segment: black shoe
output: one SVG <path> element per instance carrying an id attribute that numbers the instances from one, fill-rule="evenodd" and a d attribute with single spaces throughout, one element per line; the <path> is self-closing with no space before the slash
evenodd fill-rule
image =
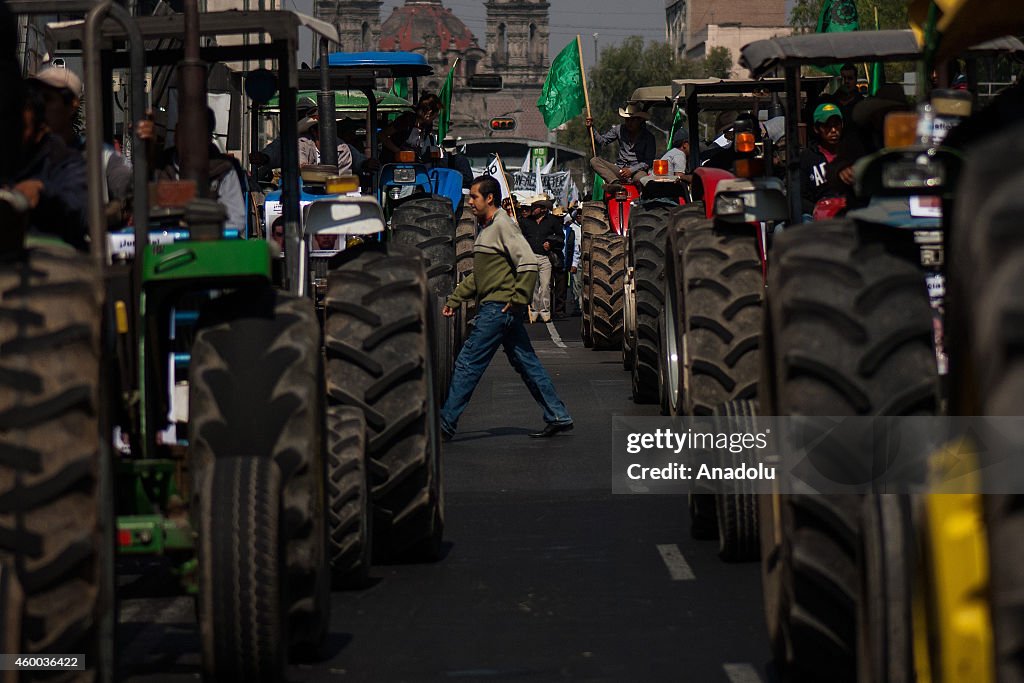
<path id="1" fill-rule="evenodd" d="M 528 434 L 532 438 L 546 438 L 551 437 L 561 432 L 571 431 L 574 427 L 573 422 L 560 424 L 554 423 L 550 423 L 545 426 L 543 430 Z"/>

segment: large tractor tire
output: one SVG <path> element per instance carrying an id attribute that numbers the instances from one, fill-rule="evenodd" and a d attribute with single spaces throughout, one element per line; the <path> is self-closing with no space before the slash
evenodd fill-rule
<path id="1" fill-rule="evenodd" d="M 689 205 L 673 211 L 665 243 L 664 274 L 662 294 L 663 304 L 658 322 L 659 330 L 658 381 L 662 415 L 684 415 L 684 366 L 683 341 L 685 330 L 687 288 L 683 270 L 687 233 L 691 227 L 707 225 L 702 205 Z"/>
<path id="2" fill-rule="evenodd" d="M 470 208 L 466 206 L 456 228 L 455 247 L 456 251 L 456 282 L 460 282 L 473 271 L 473 250 L 477 229 L 477 221 Z M 470 333 L 470 321 L 476 316 L 475 302 L 465 302 L 460 307 L 455 318 L 454 354 L 456 358 L 458 354 Z M 446 397 L 442 396 L 438 398 L 443 401 Z"/>
<path id="3" fill-rule="evenodd" d="M 415 248 L 421 252 L 426 262 L 428 288 L 432 301 L 436 301 L 437 305 L 432 305 L 432 329 L 435 334 L 433 348 L 435 352 L 434 365 L 437 397 L 441 402 L 445 399 L 454 367 L 455 357 L 458 351 L 459 321 L 455 318 L 446 318 L 441 315 L 444 300 L 452 293 L 457 282 L 456 228 L 450 202 L 447 198 L 424 196 L 408 200 L 396 207 L 392 217 L 393 243 Z"/>
<path id="4" fill-rule="evenodd" d="M 920 540 L 914 532 L 910 497 L 902 494 L 864 495 L 861 513 L 860 572 L 859 598 L 857 604 L 857 670 L 859 683 L 912 683 L 916 680 L 913 643 L 914 635 L 912 625 L 913 564 L 908 558 Z"/>
<path id="5" fill-rule="evenodd" d="M 287 623 L 280 625 L 288 639 L 276 641 L 278 647 L 290 647 L 295 657 L 313 657 L 326 638 L 329 621 L 330 576 L 326 544 L 324 403 L 320 329 L 312 302 L 307 298 L 296 298 L 269 288 L 245 289 L 214 299 L 202 309 L 193 349 L 190 376 L 189 435 L 193 497 L 193 510 L 216 511 L 219 504 L 201 499 L 218 458 L 269 459 L 276 463 L 280 481 L 281 521 L 274 523 L 283 552 L 284 570 L 282 587 Z M 200 623 L 204 631 L 204 667 L 222 671 L 217 654 L 239 639 L 239 630 L 256 622 L 217 621 Z M 205 546 L 209 560 L 209 540 L 229 538 L 216 516 L 211 520 L 198 517 L 196 527 L 200 529 L 200 553 Z M 199 590 L 207 618 L 218 595 L 207 594 L 225 585 L 207 573 L 209 584 Z M 201 570 L 208 571 L 211 566 L 200 555 Z M 251 476 L 267 477 L 262 471 L 246 470 Z M 252 631 L 253 644 L 262 636 Z"/>
<path id="6" fill-rule="evenodd" d="M 752 481 L 745 479 L 721 482 L 714 496 L 720 558 L 727 562 L 745 562 L 760 559 L 760 539 L 758 525 L 757 498 Z M 761 431 L 757 425 L 757 404 L 749 399 L 729 402 L 715 409 L 716 421 L 720 425 L 716 431 L 723 433 L 755 434 Z M 744 458 L 749 452 L 735 453 L 728 449 L 719 452 L 719 465 L 732 468 L 757 461 L 756 456 Z"/>
<path id="7" fill-rule="evenodd" d="M 602 201 L 583 202 L 581 217 L 581 263 L 580 268 L 582 280 L 581 306 L 582 310 L 581 321 L 581 336 L 585 347 L 589 348 L 593 347 L 594 343 L 592 320 L 593 316 L 592 297 L 592 262 L 593 238 L 598 235 L 604 235 L 611 232 L 610 221 L 607 213 L 607 209 Z"/>
<path id="8" fill-rule="evenodd" d="M 285 681 L 287 631 L 281 594 L 287 581 L 284 555 L 280 541 L 286 522 L 281 507 L 282 476 L 274 459 L 266 457 L 217 455 L 207 467 L 200 480 L 203 488 L 198 491 L 199 617 L 204 679 L 210 681 Z"/>
<path id="9" fill-rule="evenodd" d="M 622 284 L 625 273 L 625 242 L 623 237 L 613 234 L 594 236 L 591 243 L 590 282 L 590 301 L 593 348 L 597 350 L 610 350 L 618 348 L 622 342 L 623 310 L 623 289 Z"/>
<path id="10" fill-rule="evenodd" d="M 477 227 L 477 220 L 469 207 L 465 207 L 456 227 L 455 236 L 455 244 L 456 280 L 461 281 L 473 271 L 473 247 L 475 242 Z"/>
<path id="11" fill-rule="evenodd" d="M 769 415 L 931 415 L 938 410 L 936 359 L 934 354 L 932 317 L 923 274 L 917 264 L 890 251 L 890 246 L 850 221 L 829 221 L 787 230 L 775 240 L 769 277 L 763 344 L 764 375 L 759 387 L 759 406 Z M 856 681 L 856 609 L 859 592 L 858 548 L 860 544 L 862 497 L 850 495 L 761 496 L 760 516 L 762 567 L 766 617 L 776 659 L 793 681 L 817 681 L 825 670 L 837 681 Z M 886 239 L 902 240 L 903 234 Z"/>
<path id="12" fill-rule="evenodd" d="M 439 419 L 435 391 L 428 294 L 422 260 L 413 256 L 388 253 L 383 245 L 366 244 L 350 251 L 329 277 L 325 333 L 329 405 L 353 406 L 363 410 L 367 425 L 370 494 L 374 509 L 374 556 L 395 559 L 418 557 L 435 559 L 440 556 L 444 521 Z"/>
<path id="13" fill-rule="evenodd" d="M 395 243 L 414 247 L 421 251 L 427 262 L 428 289 L 435 296 L 446 296 L 450 294 L 456 281 L 456 229 L 450 199 L 424 196 L 407 200 L 396 207 L 392 215 L 392 238 Z"/>
<path id="14" fill-rule="evenodd" d="M 5 455 L 0 461 L 0 565 L 3 575 L 0 639 L 7 653 L 34 655 L 81 653 L 91 671 L 73 672 L 61 681 L 94 681 L 100 649 L 101 605 L 110 598 L 103 584 L 113 570 L 103 552 L 104 529 L 114 522 L 104 516 L 100 486 L 102 459 L 99 412 L 102 275 L 87 258 L 66 246 L 29 247 L 21 257 L 6 259 L 0 266 L 0 347 L 0 449 Z"/>
<path id="15" fill-rule="evenodd" d="M 366 454 L 366 423 L 362 411 L 356 407 L 335 405 L 327 409 L 327 477 L 328 553 L 334 586 L 362 586 L 367 581 L 372 559 L 372 515 L 368 485 Z"/>
<path id="16" fill-rule="evenodd" d="M 666 237 L 674 205 L 660 202 L 633 208 L 630 218 L 630 239 L 633 246 L 632 252 L 634 312 L 633 316 L 635 325 L 632 335 L 635 339 L 635 349 L 631 371 L 633 400 L 638 403 L 657 403 L 659 399 L 658 369 L 659 357 L 659 339 L 658 322 L 664 302 L 664 286 Z"/>
<path id="17" fill-rule="evenodd" d="M 687 227 L 685 248 L 682 259 L 682 272 L 685 285 L 684 327 L 686 356 L 683 371 L 690 373 L 684 384 L 689 388 L 683 399 L 683 412 L 687 415 L 711 415 L 715 407 L 730 401 L 755 399 L 757 395 L 757 383 L 760 372 L 759 340 L 761 329 L 762 270 L 755 236 L 744 231 L 703 222 Z"/>
<path id="18" fill-rule="evenodd" d="M 1022 126 L 1018 124 L 970 150 L 957 194 L 951 249 L 947 251 L 950 267 L 947 331 L 952 389 L 951 404 L 956 415 L 1018 416 L 1024 414 L 1024 338 L 1020 322 L 1024 317 L 1024 299 L 1018 278 L 1024 271 L 1024 244 L 1021 240 L 1020 217 L 1024 204 L 1020 191 L 1024 172 L 1008 173 L 1007 154 L 1020 149 Z M 1000 683 L 1024 681 L 1024 568 L 1020 540 L 1024 525 L 1024 495 L 1004 493 L 983 497 L 990 577 L 989 597 L 994 646 L 995 680 Z M 982 480 L 989 490 L 1005 490 L 1005 483 Z M 1016 453 L 991 453 L 990 457 L 1014 457 Z"/>

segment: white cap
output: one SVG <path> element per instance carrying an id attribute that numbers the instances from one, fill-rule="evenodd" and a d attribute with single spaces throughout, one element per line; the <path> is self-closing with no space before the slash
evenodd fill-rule
<path id="1" fill-rule="evenodd" d="M 59 90 L 64 89 L 68 90 L 76 97 L 82 97 L 83 85 L 81 79 L 72 71 L 65 67 L 49 66 L 29 77 L 48 86 Z"/>

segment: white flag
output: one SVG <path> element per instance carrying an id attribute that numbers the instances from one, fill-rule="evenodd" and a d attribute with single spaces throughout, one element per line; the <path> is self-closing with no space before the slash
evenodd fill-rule
<path id="1" fill-rule="evenodd" d="M 546 175 L 552 173 L 554 164 L 554 158 L 552 158 L 546 164 L 541 172 Z"/>
<path id="2" fill-rule="evenodd" d="M 503 199 L 511 196 L 510 189 L 498 155 L 496 154 L 490 159 L 486 169 L 486 174 L 495 178 L 500 187 Z"/>
<path id="3" fill-rule="evenodd" d="M 532 149 L 528 149 L 523 164 L 521 168 L 521 172 L 526 173 L 530 171 L 530 167 L 532 154 Z"/>
<path id="4" fill-rule="evenodd" d="M 542 171 L 541 160 L 538 159 L 535 165 L 535 193 L 539 195 L 544 193 L 543 180 L 541 176 Z"/>

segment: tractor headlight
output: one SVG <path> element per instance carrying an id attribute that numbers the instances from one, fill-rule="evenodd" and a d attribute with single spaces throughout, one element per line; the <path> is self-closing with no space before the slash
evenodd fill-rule
<path id="1" fill-rule="evenodd" d="M 407 184 L 416 182 L 416 168 L 397 168 L 394 172 L 394 181 L 397 183 L 402 183 Z"/>
<path id="2" fill-rule="evenodd" d="M 362 236 L 353 235 L 347 237 L 345 243 L 346 249 L 353 248 L 362 244 L 365 242 L 365 238 Z"/>
<path id="3" fill-rule="evenodd" d="M 400 199 L 402 195 L 402 188 L 398 186 L 391 186 L 388 191 L 389 198 L 394 201 Z"/>
<path id="4" fill-rule="evenodd" d="M 920 155 L 915 159 L 911 160 L 907 159 L 885 165 L 882 170 L 882 185 L 888 189 L 913 189 L 936 188 L 944 186 L 946 182 L 946 174 L 944 164 L 926 155 Z"/>
<path id="5" fill-rule="evenodd" d="M 745 205 L 742 197 L 725 195 L 721 195 L 715 198 L 715 214 L 721 216 L 743 214 L 745 211 Z"/>

